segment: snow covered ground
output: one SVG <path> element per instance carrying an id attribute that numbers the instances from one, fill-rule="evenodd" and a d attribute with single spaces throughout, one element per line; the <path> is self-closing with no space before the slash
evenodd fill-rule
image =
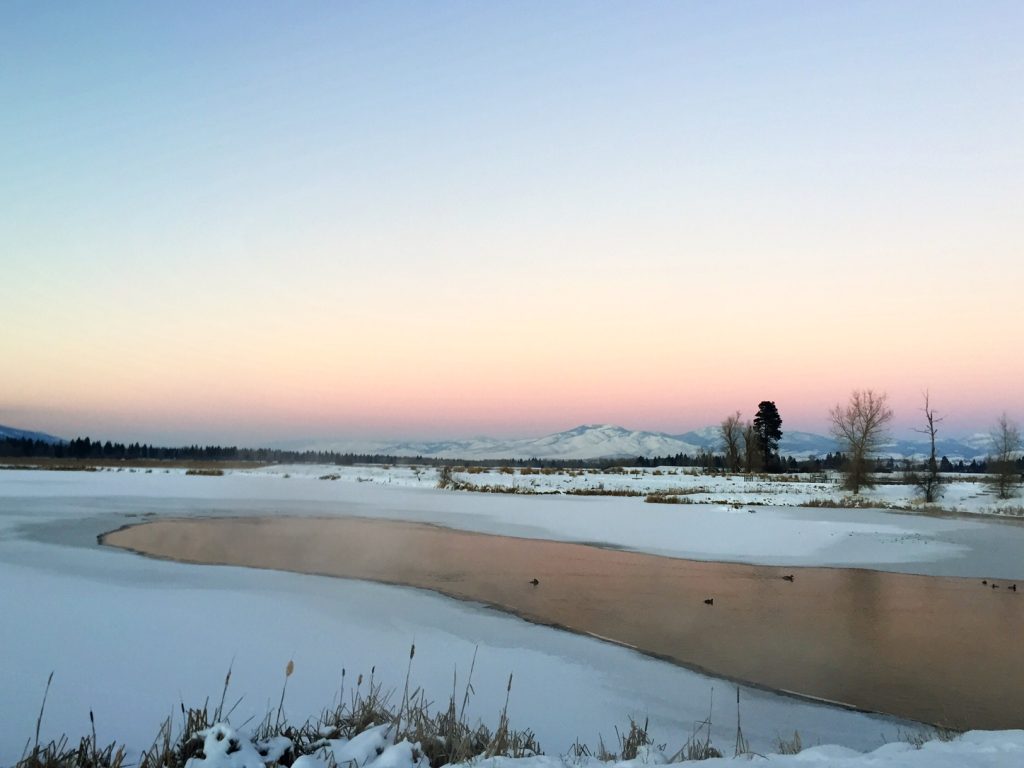
<path id="1" fill-rule="evenodd" d="M 839 473 L 770 476 L 708 475 L 694 468 L 656 467 L 603 470 L 545 470 L 513 468 L 497 469 L 464 469 L 454 472 L 453 478 L 459 482 L 486 490 L 498 489 L 533 494 L 624 491 L 639 494 L 677 494 L 690 503 L 733 503 L 762 505 L 793 506 L 814 502 L 842 503 L 863 508 L 872 506 L 909 511 L 920 510 L 926 506 L 913 486 L 896 482 L 900 475 L 893 473 L 890 483 L 864 490 L 857 499 L 841 489 Z M 1024 501 L 1020 498 L 998 499 L 979 475 L 948 475 L 940 501 L 930 506 L 945 511 L 968 514 L 987 514 L 1013 517 L 1024 516 Z M 299 465 L 252 471 L 297 477 L 312 475 L 338 475 L 338 480 L 421 486 L 436 485 L 436 473 L 427 468 L 370 466 L 337 468 L 324 468 Z"/>
<path id="2" fill-rule="evenodd" d="M 43 736 L 84 733 L 93 709 L 100 739 L 123 739 L 139 748 L 148 746 L 160 721 L 178 705 L 218 696 L 225 671 L 234 659 L 233 693 L 244 698 L 233 720 L 236 724 L 276 703 L 287 659 L 296 661 L 285 707 L 292 719 L 303 719 L 332 702 L 342 668 L 365 673 L 374 665 L 390 687 L 401 685 L 410 642 L 418 645 L 412 680 L 436 696 L 447 696 L 456 667 L 463 676 L 478 645 L 473 714 L 495 724 L 508 673 L 515 674 L 510 709 L 513 726 L 534 728 L 545 751 L 561 754 L 575 738 L 594 743 L 600 730 L 608 742 L 630 714 L 649 718 L 656 743 L 682 743 L 695 721 L 705 718 L 714 688 L 715 741 L 730 745 L 735 709 L 733 686 L 594 640 L 531 625 L 493 611 L 413 590 L 291 574 L 158 562 L 95 546 L 96 534 L 149 516 L 230 514 L 355 515 L 434 522 L 468 530 L 563 540 L 599 542 L 677 556 L 798 564 L 851 564 L 909 572 L 1020 577 L 1024 527 L 981 520 L 947 519 L 877 511 L 763 506 L 645 504 L 641 498 L 511 495 L 437 491 L 436 470 L 319 467 L 276 468 L 210 477 L 186 476 L 182 471 L 64 472 L 0 471 L 0 611 L 5 628 L 0 667 L 0 766 L 15 761 L 32 732 L 47 674 L 55 673 L 43 725 Z M 900 723 L 745 688 L 742 695 L 744 730 L 757 751 L 768 751 L 775 737 L 799 729 L 805 744 L 836 743 L 863 751 L 895 738 Z M 648 474 L 643 482 L 705 482 L 699 477 Z"/>
<path id="3" fill-rule="evenodd" d="M 811 747 L 795 755 L 749 754 L 734 758 L 711 758 L 699 764 L 706 767 L 746 765 L 752 763 L 780 768 L 804 768 L 809 765 L 825 768 L 1007 768 L 1019 766 L 1024 759 L 1024 731 L 986 732 L 974 731 L 948 742 L 936 740 L 919 745 L 898 742 L 887 744 L 867 754 L 834 745 Z M 298 758 L 292 768 L 325 768 L 330 765 L 354 765 L 363 768 L 429 768 L 429 763 L 415 745 L 405 741 L 395 744 L 389 740 L 386 726 L 377 726 L 349 739 L 329 740 L 319 753 Z M 262 766 L 264 760 L 253 743 L 226 725 L 215 725 L 204 733 L 204 758 L 191 761 L 188 768 L 229 768 Z M 656 748 L 640 748 L 636 759 L 609 763 L 601 762 L 592 757 L 580 758 L 545 756 L 482 759 L 472 763 L 479 768 L 638 768 L 642 766 L 667 764 L 671 758 Z M 229 745 L 233 740 L 237 751 L 229 755 Z"/>
<path id="4" fill-rule="evenodd" d="M 795 566 L 849 566 L 930 575 L 1023 578 L 1024 525 L 1012 520 L 997 525 L 981 517 L 948 517 L 895 513 L 881 509 L 808 508 L 793 505 L 803 497 L 843 496 L 836 485 L 769 481 L 750 482 L 688 474 L 609 474 L 578 476 L 505 474 L 500 472 L 464 475 L 479 484 L 531 482 L 557 484 L 568 480 L 616 489 L 721 488 L 705 495 L 714 502 L 690 504 L 648 504 L 640 497 L 499 494 L 436 490 L 437 470 L 431 468 L 325 467 L 303 465 L 228 472 L 222 477 L 187 477 L 182 470 L 75 473 L 16 471 L 0 472 L 0 495 L 24 496 L 22 504 L 46 509 L 45 497 L 81 498 L 79 506 L 95 505 L 94 497 L 103 497 L 103 509 L 124 514 L 281 514 L 352 515 L 434 523 L 470 531 L 565 541 L 597 543 L 675 557 Z M 973 502 L 979 508 L 994 502 L 976 483 L 965 482 L 949 488 Z M 898 499 L 900 486 L 884 486 L 878 492 Z M 135 518 L 110 517 L 105 524 L 115 527 Z M 68 525 L 63 521 L 52 536 Z"/>

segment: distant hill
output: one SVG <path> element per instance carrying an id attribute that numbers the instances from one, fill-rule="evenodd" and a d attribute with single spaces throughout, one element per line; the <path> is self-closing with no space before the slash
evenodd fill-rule
<path id="1" fill-rule="evenodd" d="M 327 451 L 339 453 L 444 459 L 487 460 L 519 459 L 589 460 L 667 457 L 684 454 L 695 458 L 704 451 L 721 452 L 718 426 L 710 426 L 677 435 L 654 431 L 632 430 L 619 426 L 590 424 L 536 438 L 504 439 L 481 437 L 462 440 L 428 441 L 330 441 L 313 443 L 297 441 L 275 445 L 278 449 Z M 839 449 L 832 437 L 801 431 L 784 431 L 779 450 L 783 456 L 801 459 L 824 456 Z M 963 438 L 942 438 L 937 441 L 937 454 L 953 461 L 983 459 L 988 452 L 990 440 L 988 434 L 976 434 Z M 891 439 L 879 453 L 883 457 L 923 459 L 928 455 L 928 444 L 923 440 Z M 0 438 L 36 440 L 51 444 L 66 443 L 64 439 L 53 435 L 0 425 Z"/>
<path id="2" fill-rule="evenodd" d="M 513 439 L 499 439 L 483 437 L 464 440 L 388 442 L 329 442 L 302 446 L 311 449 L 343 452 L 374 453 L 386 455 L 482 460 L 489 459 L 578 459 L 582 460 L 675 455 L 679 453 L 698 454 L 701 449 L 699 445 L 687 443 L 664 433 L 629 430 L 615 425 L 582 425 L 572 429 L 537 438 Z"/>
<path id="3" fill-rule="evenodd" d="M 40 441 L 51 444 L 67 442 L 64 439 L 45 433 L 23 430 L 11 427 L 0 425 L 0 439 L 26 439 Z"/>
<path id="4" fill-rule="evenodd" d="M 792 456 L 799 459 L 823 455 L 836 452 L 838 448 L 834 438 L 807 432 L 784 430 L 782 439 L 780 443 L 780 453 L 785 456 Z M 712 426 L 674 436 L 679 440 L 698 445 L 704 449 L 720 450 L 720 434 L 718 426 Z"/>
<path id="5" fill-rule="evenodd" d="M 833 437 L 808 432 L 784 430 L 780 445 L 780 454 L 800 459 L 833 453 L 840 449 Z M 938 457 L 947 456 L 951 461 L 981 459 L 989 452 L 990 440 L 988 434 L 976 434 L 965 438 L 940 438 L 935 442 Z M 923 439 L 891 439 L 885 443 L 879 454 L 883 457 L 921 459 L 926 458 L 929 452 L 929 444 Z M 717 427 L 708 427 L 674 436 L 680 440 L 699 445 L 704 448 L 717 450 L 720 442 Z"/>
<path id="6" fill-rule="evenodd" d="M 572 459 L 585 460 L 686 455 L 694 457 L 705 450 L 720 451 L 718 427 L 711 426 L 677 435 L 659 432 L 632 430 L 619 426 L 605 425 L 584 425 L 538 438 L 504 439 L 481 437 L 463 440 L 429 441 L 378 441 L 368 442 L 348 441 L 289 444 L 290 448 L 411 457 L 444 458 L 474 460 L 526 459 Z M 779 446 L 782 455 L 802 459 L 836 452 L 839 448 L 832 437 L 801 431 L 785 431 Z M 987 450 L 987 436 L 981 435 L 962 440 L 942 439 L 937 442 L 938 456 L 946 456 L 951 460 L 982 458 Z M 927 456 L 928 446 L 924 441 L 893 440 L 885 445 L 882 455 L 897 458 L 921 458 Z"/>

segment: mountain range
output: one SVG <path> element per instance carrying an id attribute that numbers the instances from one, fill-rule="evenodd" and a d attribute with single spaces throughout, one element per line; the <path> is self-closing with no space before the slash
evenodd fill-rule
<path id="1" fill-rule="evenodd" d="M 431 441 L 349 441 L 289 444 L 291 448 L 410 457 L 415 456 L 474 460 L 495 459 L 597 459 L 668 456 L 682 453 L 694 456 L 704 451 L 720 451 L 719 427 L 708 427 L 679 434 L 631 430 L 619 426 L 607 425 L 584 425 L 538 438 L 504 439 L 481 437 L 465 440 Z M 784 431 L 779 453 L 800 459 L 835 452 L 839 448 L 833 438 L 809 432 Z M 960 439 L 938 439 L 936 446 L 938 455 L 952 460 L 982 458 L 988 452 L 989 435 L 980 434 Z M 925 458 L 929 451 L 925 441 L 890 439 L 884 445 L 879 455 L 896 458 Z"/>
<path id="2" fill-rule="evenodd" d="M 11 427 L 0 425 L 0 439 L 26 439 L 53 444 L 67 442 L 63 439 L 46 433 L 23 430 Z"/>
<path id="3" fill-rule="evenodd" d="M 292 450 L 313 450 L 343 453 L 476 460 L 526 459 L 578 459 L 583 460 L 670 456 L 681 454 L 695 456 L 704 451 L 720 451 L 719 427 L 711 426 L 679 434 L 632 430 L 617 425 L 600 425 L 586 425 L 536 438 L 504 439 L 481 437 L 463 440 L 431 441 L 327 441 L 323 442 L 293 441 L 272 446 Z M 832 437 L 801 431 L 786 431 L 780 443 L 780 454 L 800 459 L 835 452 L 838 446 Z M 984 458 L 989 449 L 990 437 L 986 434 L 977 434 L 966 438 L 937 440 L 937 453 L 954 461 Z M 921 440 L 891 439 L 883 445 L 880 455 L 896 458 L 925 458 L 929 447 Z M 65 442 L 61 437 L 0 425 L 0 438 L 41 440 L 48 443 Z"/>

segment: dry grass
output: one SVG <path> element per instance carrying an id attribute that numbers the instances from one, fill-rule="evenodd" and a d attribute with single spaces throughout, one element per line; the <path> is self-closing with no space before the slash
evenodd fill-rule
<path id="1" fill-rule="evenodd" d="M 268 765 L 289 766 L 301 755 L 315 755 L 331 764 L 330 741 L 352 738 L 374 726 L 386 726 L 389 743 L 407 741 L 415 745 L 414 757 L 425 756 L 432 768 L 490 757 L 527 757 L 543 753 L 531 729 L 513 730 L 507 714 L 514 676 L 509 675 L 505 701 L 493 731 L 481 722 L 469 723 L 465 712 L 472 696 L 476 651 L 462 686 L 456 670 L 446 706 L 436 710 L 421 688 L 411 686 L 415 645 L 411 645 L 406 676 L 399 703 L 394 704 L 394 691 L 385 691 L 372 668 L 367 679 L 361 673 L 348 690 L 346 671 L 342 670 L 339 691 L 333 705 L 300 725 L 290 725 L 284 712 L 288 680 L 295 668 L 290 660 L 287 665 L 279 703 L 249 733 L 260 754 L 269 740 L 283 736 L 290 745 L 277 760 L 268 760 Z M 137 768 L 184 768 L 190 759 L 203 757 L 204 733 L 217 723 L 228 723 L 241 698 L 226 709 L 231 676 L 229 667 L 218 704 L 211 709 L 209 699 L 200 707 L 187 708 L 181 703 L 179 714 L 166 718 L 149 748 L 141 753 Z M 115 742 L 101 748 L 97 743 L 94 718 L 90 712 L 91 733 L 74 744 L 66 737 L 40 745 L 39 735 L 52 675 L 46 686 L 36 726 L 35 741 L 30 740 L 15 768 L 125 768 L 126 747 Z M 568 755 L 575 758 L 595 757 L 604 761 L 645 760 L 649 748 L 665 754 L 665 745 L 654 745 L 647 726 L 631 718 L 626 729 L 615 728 L 617 751 L 610 751 L 600 737 L 596 751 L 577 741 Z M 683 746 L 670 758 L 670 762 L 711 759 L 724 756 L 711 740 L 710 704 L 708 717 L 695 723 Z M 951 741 L 960 735 L 950 728 L 900 732 L 899 739 L 919 747 L 929 740 Z M 778 754 L 796 754 L 804 748 L 798 731 L 789 739 L 777 738 L 774 747 Z M 738 687 L 735 755 L 754 755 L 742 733 Z"/>
<path id="2" fill-rule="evenodd" d="M 288 767 L 300 755 L 318 755 L 326 759 L 329 739 L 349 739 L 375 725 L 388 725 L 388 739 L 394 744 L 404 740 L 417 745 L 433 767 L 468 761 L 478 757 L 525 757 L 543 753 L 532 731 L 512 729 L 508 717 L 508 704 L 512 688 L 512 675 L 508 680 L 505 702 L 493 731 L 482 723 L 470 724 L 465 712 L 473 691 L 472 681 L 476 653 L 458 705 L 459 690 L 457 673 L 446 708 L 436 712 L 420 688 L 409 689 L 416 646 L 412 646 L 404 689 L 398 705 L 393 704 L 393 691 L 384 691 L 372 668 L 365 684 L 361 674 L 346 699 L 346 674 L 343 669 L 337 702 L 318 716 L 299 725 L 290 725 L 284 712 L 287 684 L 295 665 L 288 661 L 278 707 L 267 712 L 263 720 L 250 730 L 255 745 L 283 735 L 292 745 L 275 764 Z M 211 709 L 209 700 L 200 707 L 180 707 L 180 715 L 168 717 L 160 727 L 152 745 L 141 754 L 137 768 L 183 768 L 192 757 L 202 757 L 203 733 L 217 723 L 228 722 L 238 701 L 229 709 L 225 708 L 231 677 L 229 668 L 218 706 Z M 50 685 L 48 681 L 39 715 L 34 744 L 31 739 L 15 768 L 123 768 L 126 748 L 115 743 L 99 749 L 94 731 L 73 747 L 66 736 L 42 746 L 39 742 L 39 733 Z"/>
<path id="3" fill-rule="evenodd" d="M 788 739 L 784 739 L 781 735 L 776 737 L 774 745 L 776 754 L 785 755 L 794 755 L 800 753 L 803 749 L 802 741 L 798 731 L 794 731 L 792 738 Z"/>
<path id="4" fill-rule="evenodd" d="M 30 751 L 27 743 L 22 757 L 15 768 L 96 768 L 122 768 L 125 757 L 125 747 L 112 743 L 104 748 L 99 748 L 96 734 L 94 713 L 90 710 L 89 714 L 91 729 L 90 735 L 80 738 L 78 745 L 70 745 L 67 735 L 46 744 L 40 744 L 40 732 L 47 699 L 54 675 L 51 671 L 47 681 L 36 725 L 34 741 Z"/>
<path id="5" fill-rule="evenodd" d="M 219 477 L 224 475 L 224 470 L 217 468 L 190 468 L 184 473 L 188 476 L 200 476 Z M 286 479 L 289 475 L 285 475 Z"/>
<path id="6" fill-rule="evenodd" d="M 582 496 L 601 496 L 624 497 L 637 497 L 645 495 L 642 491 L 621 488 L 611 489 L 604 488 L 602 484 L 592 488 L 570 488 L 565 491 L 565 495 Z"/>
<path id="7" fill-rule="evenodd" d="M 695 503 L 692 499 L 667 492 L 656 492 L 646 495 L 644 499 L 645 503 L 670 504 L 691 504 Z"/>
<path id="8" fill-rule="evenodd" d="M 952 742 L 961 736 L 961 731 L 949 728 L 931 727 L 926 727 L 921 729 L 913 731 L 906 731 L 902 730 L 898 731 L 897 736 L 898 741 L 906 742 L 912 745 L 917 749 L 921 749 L 924 744 L 930 741 Z"/>
<path id="9" fill-rule="evenodd" d="M 838 500 L 827 498 L 815 498 L 800 502 L 798 506 L 812 508 L 851 509 L 851 508 L 900 509 L 910 510 L 907 508 L 900 507 L 877 500 L 871 500 L 858 497 L 848 497 Z"/>

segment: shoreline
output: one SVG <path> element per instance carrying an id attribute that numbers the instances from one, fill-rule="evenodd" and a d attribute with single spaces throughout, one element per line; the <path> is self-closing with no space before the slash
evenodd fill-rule
<path id="1" fill-rule="evenodd" d="M 749 565 L 686 560 L 584 545 L 457 531 L 440 525 L 353 518 L 210 518 L 154 521 L 128 525 L 98 536 L 100 543 L 150 557 L 200 564 L 222 564 L 366 580 L 429 591 L 503 611 L 526 621 L 594 637 L 699 672 L 773 692 L 868 713 L 887 713 L 897 717 L 958 728 L 977 727 L 996 728 L 1021 727 L 1009 714 L 1021 709 L 998 693 L 987 697 L 1000 704 L 993 710 L 981 696 L 951 717 L 949 700 L 928 708 L 904 696 L 866 696 L 863 689 L 841 698 L 822 676 L 848 678 L 868 659 L 856 645 L 835 634 L 851 616 L 840 612 L 838 618 L 812 611 L 826 625 L 824 634 L 786 603 L 792 598 L 820 597 L 820 589 L 853 583 L 855 601 L 860 582 L 894 582 L 889 588 L 911 603 L 936 585 L 955 596 L 953 603 L 975 602 L 981 588 L 972 578 L 916 576 L 857 569 Z M 689 598 L 671 611 L 683 615 L 662 621 L 672 627 L 648 627 L 649 635 L 632 626 L 649 611 L 666 611 L 666 585 L 673 595 L 679 589 Z M 917 698 L 930 698 L 946 686 L 889 669 L 878 684 L 892 688 L 892 677 L 918 691 Z M 940 679 L 971 658 L 950 656 L 961 633 L 945 633 Z M 538 550 L 550 559 L 539 587 L 507 580 L 517 570 L 546 567 L 535 557 Z M 635 599 L 650 576 L 664 585 L 640 610 L 622 610 L 621 601 Z M 198 533 L 207 545 L 215 538 L 225 551 L 183 552 L 185 529 Z M 923 650 L 897 647 L 878 646 L 895 657 L 895 666 L 922 667 L 914 660 Z M 998 597 L 985 591 L 985 602 L 1009 607 L 1013 624 L 1021 624 L 1021 604 L 1003 602 L 1017 597 L 1008 592 Z M 649 568 L 645 577 L 634 575 L 619 585 L 601 574 L 609 568 Z M 713 607 L 695 597 L 730 579 L 736 582 Z M 717 652 L 706 636 L 728 638 L 728 653 Z M 144 535 L 158 531 L 171 536 L 171 543 L 155 544 Z M 480 571 L 499 571 L 498 577 L 457 567 L 467 558 Z M 986 674 L 999 682 L 994 666 L 1008 673 L 1006 658 L 1001 665 L 986 664 Z M 435 553 L 428 563 L 411 563 L 423 548 Z M 560 570 L 549 563 L 567 559 L 583 568 Z M 400 543 L 401 555 L 397 560 L 381 538 Z M 776 609 L 783 614 L 767 627 L 758 623 Z M 750 589 L 759 592 L 755 602 L 768 602 L 768 608 L 748 605 Z M 588 578 L 604 579 L 599 590 L 587 590 Z M 260 552 L 269 535 L 277 553 Z M 759 661 L 740 663 L 743 653 L 758 655 Z M 368 560 L 390 557 L 386 566 L 369 564 Z M 356 546 L 338 541 L 338 535 L 359 540 Z M 913 634 L 918 615 L 901 631 Z M 756 641 L 742 639 L 740 629 L 751 631 Z M 482 547 L 488 550 L 482 560 L 471 552 Z M 797 574 L 795 584 L 782 579 L 788 572 Z M 829 657 L 830 640 L 842 646 Z M 280 548 L 286 540 L 290 555 L 282 558 Z M 321 526 L 313 544 L 306 536 Z M 557 593 L 551 601 L 538 599 L 552 591 Z M 332 536 L 332 545 L 322 552 L 324 540 Z M 939 614 L 956 615 L 958 611 L 942 609 Z M 933 637 L 929 656 L 937 654 Z M 879 629 L 869 624 L 867 635 Z"/>

